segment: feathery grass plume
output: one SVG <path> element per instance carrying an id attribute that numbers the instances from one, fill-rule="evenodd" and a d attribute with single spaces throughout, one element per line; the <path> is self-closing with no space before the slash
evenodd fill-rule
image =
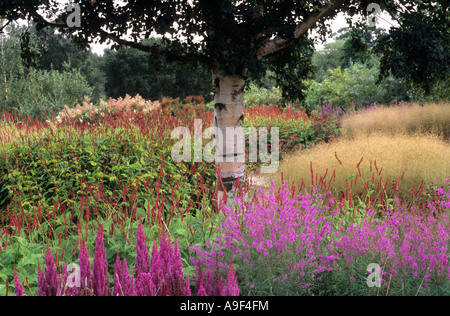
<path id="1" fill-rule="evenodd" d="M 348 199 L 350 194 L 358 196 L 363 200 L 368 197 L 366 195 L 371 189 L 381 200 L 386 192 L 392 199 L 397 193 L 403 201 L 410 201 L 428 186 L 444 186 L 444 180 L 450 173 L 450 146 L 436 136 L 428 135 L 394 135 L 372 134 L 370 135 L 361 135 L 352 139 L 340 139 L 331 143 L 318 145 L 311 149 L 294 153 L 285 159 L 278 172 L 267 177 L 268 181 L 274 181 L 277 187 L 281 188 L 282 183 L 281 174 L 288 185 L 292 183 L 298 188 L 303 188 L 305 194 L 313 187 L 319 185 L 325 189 L 333 192 L 338 198 L 345 194 Z M 413 189 L 415 196 L 411 197 Z"/>
<path id="2" fill-rule="evenodd" d="M 386 106 L 379 107 L 347 116 L 343 117 L 341 132 L 343 137 L 348 138 L 353 138 L 362 135 L 369 135 L 375 133 L 382 133 L 386 135 L 404 135 L 409 134 L 424 133 L 436 135 L 446 141 L 450 141 L 450 102 L 442 103 L 428 103 L 423 106 L 416 105 Z"/>

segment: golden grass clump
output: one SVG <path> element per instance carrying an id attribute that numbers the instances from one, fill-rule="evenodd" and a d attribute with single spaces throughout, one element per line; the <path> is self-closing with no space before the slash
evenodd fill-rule
<path id="1" fill-rule="evenodd" d="M 375 109 L 348 116 L 343 119 L 341 131 L 343 137 L 348 138 L 352 138 L 362 134 L 370 134 L 380 132 L 389 135 L 396 135 L 401 134 L 405 135 L 419 133 L 427 133 L 436 135 L 447 141 L 450 140 L 450 102 L 444 102 L 442 103 L 429 103 L 422 106 L 416 105 L 407 105 L 388 107 L 383 106 Z"/>
<path id="2" fill-rule="evenodd" d="M 450 177 L 450 146 L 437 136 L 433 135 L 395 135 L 373 134 L 359 136 L 352 139 L 339 139 L 334 142 L 326 144 L 321 144 L 308 150 L 299 151 L 285 158 L 278 172 L 268 176 L 267 180 L 274 181 L 277 187 L 281 187 L 281 173 L 283 173 L 284 183 L 291 185 L 293 181 L 297 189 L 302 187 L 308 189 L 317 184 L 326 184 L 327 189 L 335 193 L 340 193 L 364 196 L 369 188 L 393 198 L 397 192 L 403 200 L 412 198 L 412 189 L 419 191 L 423 180 L 424 187 L 435 185 L 444 185 L 446 177 Z M 386 187 L 385 191 L 381 190 Z"/>

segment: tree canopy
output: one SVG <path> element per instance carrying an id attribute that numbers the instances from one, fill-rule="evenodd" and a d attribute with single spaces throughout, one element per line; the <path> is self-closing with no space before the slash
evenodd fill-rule
<path id="1" fill-rule="evenodd" d="M 0 16 L 10 20 L 25 19 L 34 20 L 40 29 L 46 26 L 62 27 L 80 43 L 86 45 L 94 41 L 109 42 L 134 48 L 164 57 L 168 61 L 201 62 L 211 69 L 218 68 L 224 74 L 258 75 L 264 65 L 275 71 L 278 83 L 293 93 L 299 93 L 300 89 L 292 88 L 298 83 L 293 79 L 310 71 L 308 58 L 311 45 L 311 28 L 316 30 L 316 39 L 324 39 L 330 32 L 329 20 L 342 12 L 350 19 L 357 15 L 362 17 L 350 26 L 362 27 L 367 25 L 368 6 L 372 1 L 352 1 L 336 0 L 332 1 L 258 0 L 158 0 L 131 0 L 127 1 L 97 0 L 79 0 L 82 24 L 80 28 L 67 28 L 67 19 L 70 13 L 61 8 L 58 0 L 5 0 L 0 2 Z M 387 11 L 400 25 L 381 38 L 377 51 L 383 54 L 382 75 L 386 76 L 390 71 L 399 76 L 405 76 L 427 89 L 437 80 L 448 78 L 449 28 L 448 0 L 428 1 L 385 0 L 377 2 L 382 10 Z M 286 66 L 294 57 L 303 58 L 302 68 Z M 143 39 L 151 38 L 156 34 L 162 36 L 162 41 L 142 43 Z M 264 58 L 271 54 L 290 47 L 297 47 L 275 57 Z M 60 12 L 52 22 L 47 15 L 53 12 Z"/>

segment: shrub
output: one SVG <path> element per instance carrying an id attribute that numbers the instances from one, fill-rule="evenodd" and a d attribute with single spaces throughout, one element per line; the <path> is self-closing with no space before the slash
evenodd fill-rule
<path id="1" fill-rule="evenodd" d="M 258 106 L 253 108 L 244 110 L 245 119 L 244 127 L 253 127 L 257 128 L 264 127 L 268 128 L 268 135 L 271 135 L 271 129 L 275 127 L 279 129 L 280 159 L 290 152 L 300 149 L 306 148 L 323 141 L 328 142 L 338 135 L 338 116 L 331 112 L 315 112 L 309 118 L 304 111 L 290 109 L 292 108 L 281 109 L 274 107 Z M 268 139 L 269 149 L 272 144 L 272 140 L 270 136 Z"/>
<path id="2" fill-rule="evenodd" d="M 275 87 L 272 88 L 272 90 L 266 88 L 260 87 L 252 83 L 250 83 L 244 94 L 244 104 L 246 108 L 251 108 L 257 106 L 276 106 L 280 104 L 282 98 L 280 89 Z"/>
<path id="3" fill-rule="evenodd" d="M 450 103 L 428 103 L 423 106 L 413 105 L 406 105 L 387 107 L 386 106 L 374 108 L 368 111 L 362 111 L 353 115 L 345 116 L 342 121 L 342 126 L 341 133 L 344 138 L 352 138 L 361 135 L 368 135 L 379 132 L 388 135 L 423 133 L 429 133 L 438 136 L 444 140 L 450 140 Z"/>
<path id="4" fill-rule="evenodd" d="M 146 115 L 150 115 L 155 112 L 165 116 L 176 116 L 180 118 L 193 118 L 205 116 L 207 112 L 203 97 L 193 96 L 189 96 L 181 102 L 180 99 L 166 99 L 161 102 L 155 101 L 145 100 L 139 94 L 134 97 L 127 95 L 123 98 L 114 99 L 110 98 L 108 101 L 100 100 L 99 105 L 96 106 L 86 97 L 82 105 L 78 105 L 72 109 L 67 107 L 56 117 L 56 121 L 60 123 L 65 119 L 69 119 L 82 122 L 85 121 L 92 122 L 109 115 L 119 116 L 125 113 L 136 113 Z"/>
<path id="5" fill-rule="evenodd" d="M 395 100 L 408 99 L 408 96 L 404 95 L 403 89 L 400 81 L 389 78 L 384 80 L 381 85 L 377 85 L 378 74 L 379 70 L 377 67 L 367 68 L 364 64 L 356 63 L 345 69 L 339 68 L 329 70 L 329 76 L 325 78 L 322 82 L 317 82 L 313 80 L 308 82 L 309 88 L 306 92 L 306 98 L 304 102 L 309 110 L 315 110 L 323 102 L 331 101 L 334 107 L 338 107 L 344 110 L 349 107 L 353 102 L 357 109 L 361 106 L 365 106 L 374 102 L 379 103 L 392 104 Z"/>
<path id="6" fill-rule="evenodd" d="M 213 195 L 217 187 L 215 165 L 211 163 L 175 163 L 171 158 L 171 151 L 175 140 L 171 139 L 170 131 L 177 126 L 187 126 L 192 129 L 191 121 L 168 117 L 163 117 L 157 113 L 144 117 L 139 115 L 129 116 L 122 112 L 121 116 L 107 116 L 100 123 L 77 123 L 65 121 L 60 124 L 42 127 L 39 138 L 33 133 L 24 137 L 23 141 L 7 144 L 2 150 L 0 158 L 0 168 L 2 172 L 2 180 L 0 184 L 0 222 L 10 236 L 24 228 L 30 231 L 37 230 L 41 224 L 45 223 L 64 228 L 66 222 L 84 222 L 96 217 L 107 218 L 112 216 L 119 225 L 137 217 L 140 212 L 156 225 L 169 225 L 172 219 L 182 214 L 201 212 L 205 214 L 218 209 Z M 210 120 L 204 116 L 204 124 L 209 125 Z M 13 233 L 10 226 L 16 226 Z"/>
<path id="7" fill-rule="evenodd" d="M 46 118 L 63 110 L 65 106 L 72 107 L 83 100 L 83 97 L 92 95 L 92 89 L 79 71 L 74 69 L 62 72 L 54 71 L 42 71 L 33 69 L 28 74 L 9 83 L 9 96 L 6 110 L 9 112 L 16 112 L 21 115 L 33 118 Z"/>
<path id="8" fill-rule="evenodd" d="M 398 194 L 403 200 L 409 201 L 423 193 L 423 186 L 442 185 L 444 180 L 450 173 L 450 166 L 448 162 L 450 155 L 450 146 L 435 136 L 413 135 L 409 136 L 399 135 L 394 136 L 375 134 L 358 136 L 353 139 L 339 139 L 327 144 L 321 144 L 306 151 L 294 153 L 285 159 L 278 172 L 269 177 L 280 187 L 282 181 L 280 176 L 282 172 L 285 183 L 294 183 L 297 187 L 307 190 L 316 185 L 323 186 L 334 193 L 338 198 L 345 196 L 345 198 L 358 197 L 363 200 L 369 198 L 375 199 L 375 203 L 380 203 Z M 371 196 L 364 196 L 369 192 Z"/>

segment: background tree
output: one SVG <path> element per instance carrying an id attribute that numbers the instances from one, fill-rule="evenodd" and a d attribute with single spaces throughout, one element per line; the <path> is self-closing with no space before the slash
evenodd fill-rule
<path id="1" fill-rule="evenodd" d="M 109 0 L 81 0 L 82 28 L 65 28 L 66 32 L 70 33 L 81 43 L 87 44 L 98 38 L 101 42 L 110 41 L 118 45 L 133 47 L 152 54 L 162 56 L 169 62 L 201 62 L 211 70 L 215 96 L 215 115 L 214 124 L 227 138 L 226 127 L 242 127 L 244 118 L 242 101 L 245 84 L 249 74 L 256 73 L 268 56 L 281 50 L 290 48 L 310 36 L 310 30 L 315 29 L 318 38 L 324 39 L 330 32 L 330 27 L 327 22 L 341 12 L 346 13 L 350 18 L 358 14 L 366 15 L 369 1 L 319 0 L 315 1 L 297 0 L 195 0 L 191 1 L 179 0 L 156 1 L 150 0 L 134 0 L 120 3 Z M 58 16 L 56 22 L 49 22 L 45 17 L 45 13 L 54 12 L 58 9 L 57 2 L 46 0 L 5 0 L 0 3 L 0 16 L 14 20 L 19 18 L 34 19 L 38 24 L 38 28 L 46 26 L 67 27 L 66 21 L 69 13 L 64 12 Z M 431 1 L 384 0 L 379 2 L 381 9 L 385 9 L 394 17 L 401 17 L 402 21 L 409 21 L 408 16 L 413 16 L 416 10 L 423 12 L 424 16 L 433 15 L 432 20 L 425 19 L 420 23 L 412 24 L 405 22 L 401 25 L 410 31 L 421 25 L 436 24 L 446 17 L 439 13 L 434 16 L 436 10 L 445 12 L 448 5 L 447 0 Z M 216 145 L 216 154 L 232 160 L 220 164 L 219 168 L 224 179 L 225 189 L 229 191 L 235 178 L 241 178 L 245 173 L 244 152 L 236 154 L 237 142 L 232 146 L 220 148 Z M 142 39 L 151 37 L 155 33 L 162 36 L 162 42 L 149 45 L 142 44 Z M 394 39 L 392 43 L 398 51 L 404 49 L 404 43 Z M 438 70 L 432 66 L 425 78 L 434 80 L 428 76 Z M 361 19 L 350 26 L 361 27 L 365 22 Z M 445 53 L 433 55 L 437 58 L 445 57 Z M 442 31 L 432 32 L 437 36 L 443 36 Z M 418 40 L 410 42 L 418 44 Z M 283 67 L 275 67 L 281 71 Z M 427 44 L 433 45 L 433 40 Z"/>
<path id="2" fill-rule="evenodd" d="M 66 64 L 69 64 L 71 69 L 77 69 L 86 79 L 89 84 L 93 89 L 91 98 L 95 103 L 101 98 L 106 98 L 105 87 L 106 77 L 100 66 L 101 62 L 101 57 L 91 52 L 88 48 L 77 45 L 69 36 L 56 32 L 55 28 L 46 28 L 36 32 L 33 27 L 33 32 L 35 32 L 35 40 L 36 44 L 39 49 L 39 57 L 36 65 L 36 69 L 47 71 L 56 70 L 63 73 L 66 69 Z"/>
<path id="3" fill-rule="evenodd" d="M 129 47 L 122 47 L 117 50 L 106 50 L 101 62 L 101 67 L 105 74 L 107 79 L 105 84 L 106 94 L 110 97 L 122 97 L 126 94 L 134 95 L 139 94 L 146 99 L 155 100 L 161 100 L 166 97 L 183 99 L 189 95 L 197 95 L 206 97 L 207 101 L 210 101 L 211 87 L 211 81 L 207 69 L 201 65 L 174 63 L 168 63 L 165 59 L 160 56 L 152 56 L 145 52 Z M 147 40 L 143 43 L 151 43 L 151 41 Z"/>
<path id="4" fill-rule="evenodd" d="M 37 33 L 32 27 L 24 26 L 20 27 L 11 22 L 4 29 L 0 67 L 0 100 L 1 98 L 0 110 L 4 110 L 35 118 L 45 118 L 53 112 L 57 113 L 63 109 L 65 105 L 72 107 L 83 101 L 84 96 L 92 96 L 93 92 L 89 84 L 81 70 L 68 64 L 71 59 L 57 59 L 58 53 L 54 54 L 55 65 L 42 63 L 45 49 L 58 52 L 54 47 L 39 38 Z M 58 55 L 64 55 L 61 51 Z"/>
<path id="5" fill-rule="evenodd" d="M 381 37 L 377 42 L 375 47 L 375 51 L 381 54 L 381 66 L 380 79 L 387 76 L 391 73 L 398 78 L 404 78 L 412 83 L 412 87 L 422 90 L 425 94 L 429 94 L 434 85 L 442 81 L 448 82 L 450 75 L 450 18 L 449 9 L 450 1 L 446 0 L 439 0 L 428 6 L 425 2 L 419 1 L 416 7 L 409 7 L 398 14 L 397 21 L 401 26 L 397 28 L 391 28 L 390 32 Z"/>

